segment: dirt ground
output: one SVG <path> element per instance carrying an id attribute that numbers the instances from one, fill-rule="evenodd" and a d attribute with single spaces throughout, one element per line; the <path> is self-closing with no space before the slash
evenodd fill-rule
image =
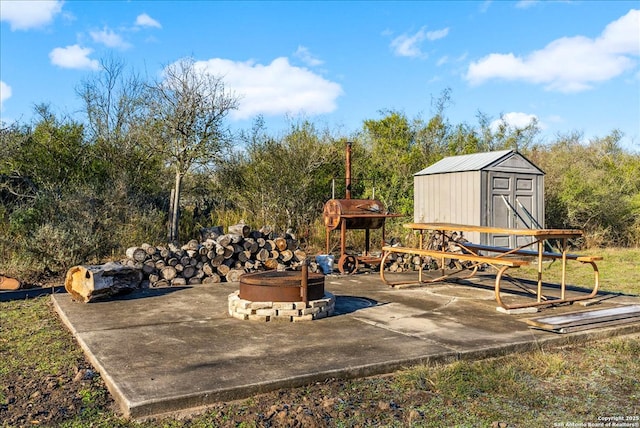
<path id="1" fill-rule="evenodd" d="M 379 383 L 376 396 L 392 398 L 359 397 L 348 393 L 351 388 L 351 381 L 331 380 L 305 388 L 277 391 L 230 403 L 219 403 L 208 409 L 206 413 L 193 416 L 200 424 L 204 423 L 208 426 L 313 427 L 339 426 L 341 421 L 356 419 L 363 426 L 398 424 L 402 426 L 421 420 L 423 416 L 418 410 L 404 411 L 416 407 L 429 398 L 429 393 L 418 391 L 409 396 L 399 396 L 392 391 L 386 391 L 381 378 L 372 378 L 363 382 Z M 0 405 L 0 425 L 9 427 L 56 426 L 70 420 L 99 419 L 104 423 L 112 418 L 114 425 L 130 425 L 114 414 L 115 404 L 105 390 L 103 382 L 87 363 L 74 368 L 75 374 L 47 375 L 42 377 L 20 374 L 12 374 L 5 379 L 8 386 L 5 403 Z M 142 426 L 157 426 L 165 423 L 174 425 L 177 421 L 148 420 Z M 184 415 L 177 417 L 185 427 L 193 424 L 192 417 Z M 96 413 L 103 413 L 102 417 Z"/>

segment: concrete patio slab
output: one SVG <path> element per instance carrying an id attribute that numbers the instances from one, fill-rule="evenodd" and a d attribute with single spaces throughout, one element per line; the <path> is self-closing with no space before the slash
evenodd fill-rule
<path id="1" fill-rule="evenodd" d="M 462 358 L 481 358 L 640 331 L 640 322 L 562 335 L 530 328 L 523 321 L 536 314 L 506 314 L 497 311 L 489 277 L 462 284 L 444 283 L 395 290 L 385 286 L 376 274 L 360 274 L 349 276 L 326 276 L 325 289 L 336 296 L 336 310 L 333 316 L 318 320 L 292 323 L 245 321 L 230 317 L 228 313 L 228 295 L 238 289 L 237 282 L 172 288 L 145 289 L 105 301 L 86 304 L 72 301 L 70 294 L 56 293 L 51 296 L 57 312 L 76 337 L 91 362 L 100 373 L 123 414 L 128 417 L 139 418 L 174 412 L 191 412 L 220 401 L 237 399 L 276 389 L 299 386 L 332 378 L 352 378 L 392 372 L 415 364 L 453 361 Z M 601 308 L 640 303 L 639 296 L 615 296 L 595 306 Z M 553 315 L 579 310 L 574 305 L 544 309 L 545 314 Z"/>

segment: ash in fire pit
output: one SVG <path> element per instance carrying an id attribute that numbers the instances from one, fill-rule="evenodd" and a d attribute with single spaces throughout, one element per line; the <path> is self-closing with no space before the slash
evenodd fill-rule
<path id="1" fill-rule="evenodd" d="M 228 296 L 229 314 L 236 318 L 244 320 L 273 321 L 298 321 L 319 319 L 332 315 L 335 307 L 335 297 L 330 293 L 324 292 L 324 274 L 308 273 L 307 265 L 303 264 L 303 271 L 270 271 L 243 275 L 240 279 L 240 289 Z"/>

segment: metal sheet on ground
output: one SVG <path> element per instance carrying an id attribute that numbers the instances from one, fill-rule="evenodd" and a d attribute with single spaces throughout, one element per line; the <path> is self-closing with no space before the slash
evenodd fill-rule
<path id="1" fill-rule="evenodd" d="M 630 305 L 613 308 L 569 313 L 557 316 L 533 318 L 525 321 L 532 327 L 548 330 L 560 331 L 559 330 L 594 324 L 602 325 L 606 322 L 614 321 L 637 317 L 640 317 L 640 305 Z"/>

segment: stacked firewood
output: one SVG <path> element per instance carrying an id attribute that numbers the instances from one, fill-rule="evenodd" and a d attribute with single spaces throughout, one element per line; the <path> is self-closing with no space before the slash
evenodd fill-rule
<path id="1" fill-rule="evenodd" d="M 433 270 L 442 269 L 442 259 L 424 256 L 396 253 L 392 253 L 388 258 L 388 264 L 387 269 L 391 272 L 398 272 L 425 270 Z M 444 249 L 449 252 L 462 253 L 463 250 L 459 243 L 469 242 L 461 235 L 456 232 L 443 232 L 435 231 L 423 245 L 424 249 L 441 251 Z M 444 269 L 462 269 L 468 267 L 472 262 L 462 262 L 455 259 L 446 258 L 444 261 Z"/>
<path id="2" fill-rule="evenodd" d="M 143 281 L 147 281 L 151 287 L 216 283 L 224 281 L 235 282 L 245 273 L 269 270 L 291 270 L 300 269 L 307 256 L 291 233 L 276 234 L 267 227 L 254 231 L 246 224 L 237 224 L 229 227 L 226 234 L 221 226 L 201 230 L 200 240 L 191 240 L 181 247 L 171 244 L 164 246 L 154 246 L 145 244 L 127 249 L 123 264 L 141 269 L 143 273 Z M 315 262 L 309 262 L 310 272 L 318 272 L 318 267 Z"/>

